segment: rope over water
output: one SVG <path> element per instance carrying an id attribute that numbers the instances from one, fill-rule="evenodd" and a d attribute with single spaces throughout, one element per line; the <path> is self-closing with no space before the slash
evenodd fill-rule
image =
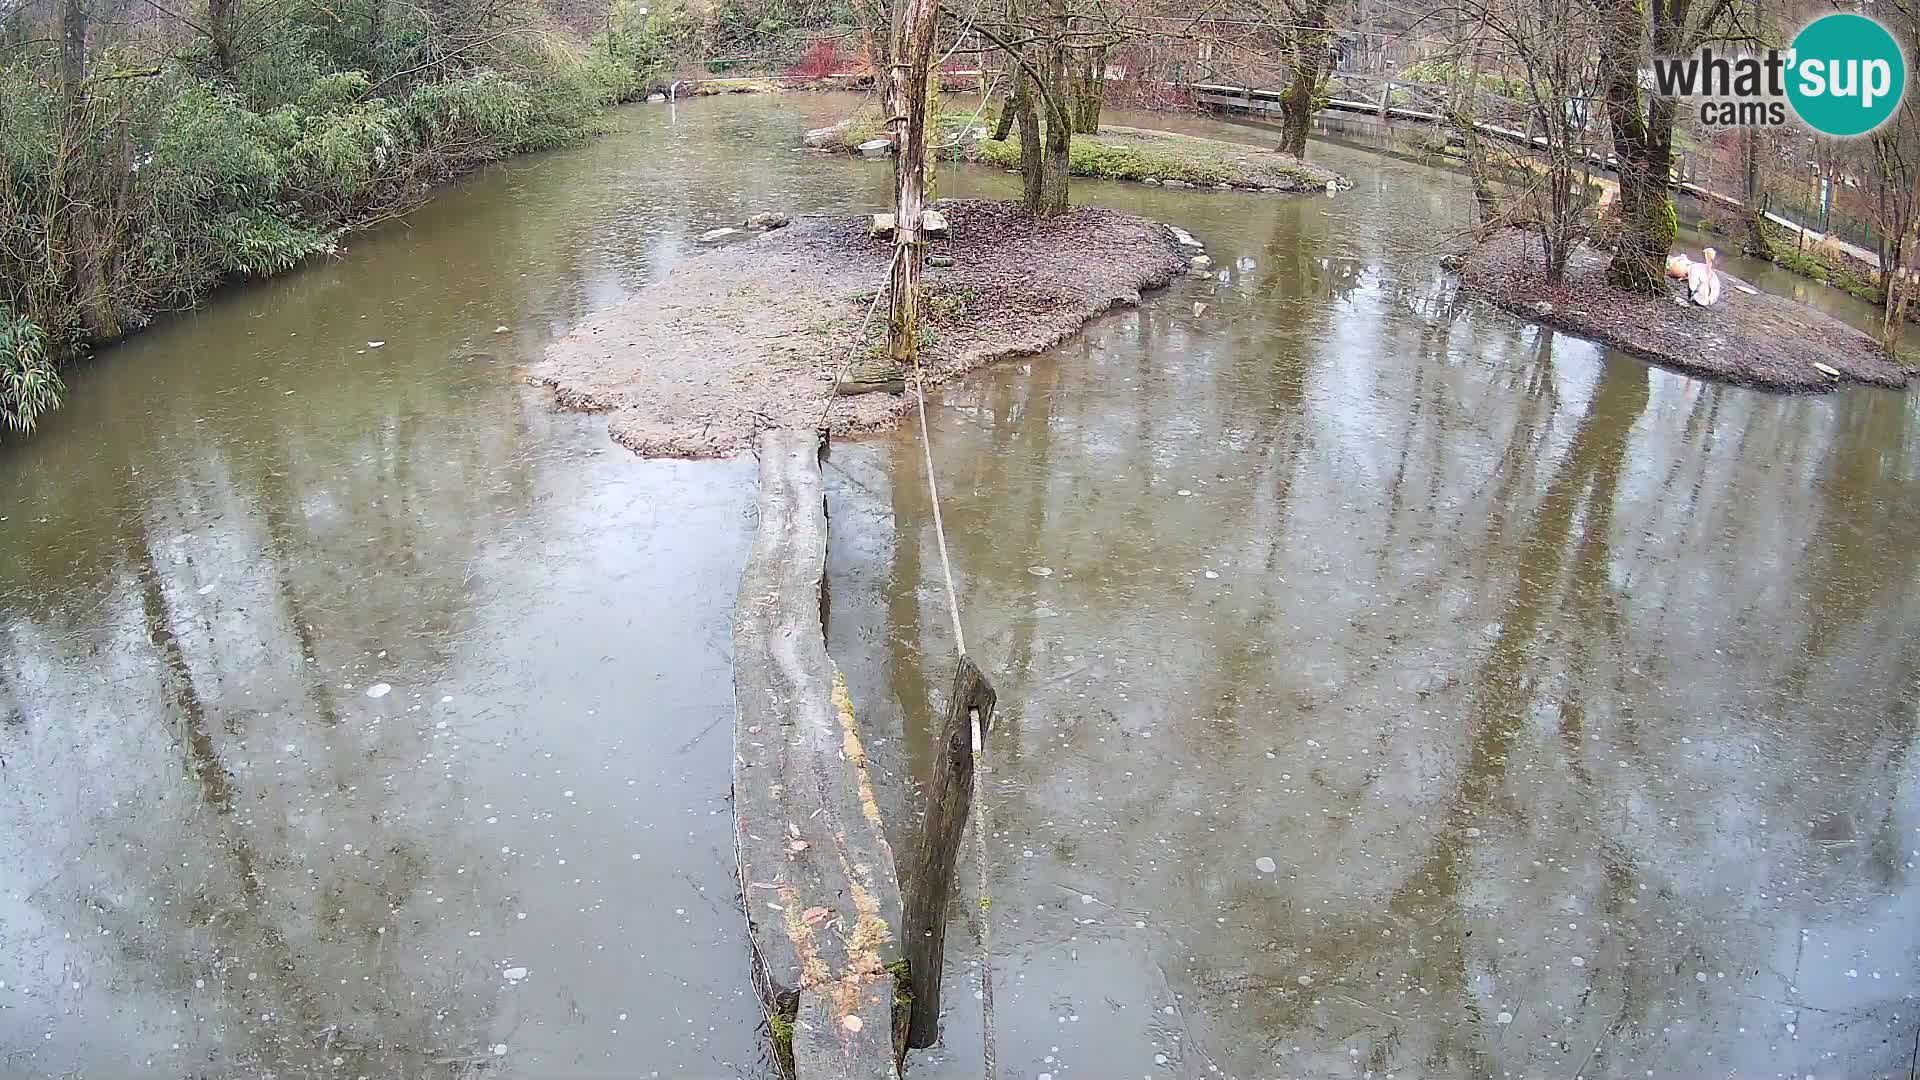
<path id="1" fill-rule="evenodd" d="M 985 1080 L 994 1080 L 997 1075 L 991 943 L 991 905 L 986 844 L 988 800 L 984 797 L 989 771 L 978 709 L 970 709 L 971 745 L 975 768 L 976 797 L 972 810 L 978 888 L 980 951 L 980 989 L 982 1001 L 983 1073 Z M 916 359 L 914 383 L 925 469 L 949 609 L 958 652 L 965 657 L 966 646 L 937 487 L 925 407 L 924 370 Z"/>

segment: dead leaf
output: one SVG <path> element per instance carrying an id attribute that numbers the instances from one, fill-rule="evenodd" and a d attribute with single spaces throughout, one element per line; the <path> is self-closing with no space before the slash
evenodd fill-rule
<path id="1" fill-rule="evenodd" d="M 854 1015 L 849 1015 L 842 1018 L 842 1025 L 851 1032 L 858 1032 L 863 1028 L 864 1024 L 863 1020 L 858 1016 Z"/>
<path id="2" fill-rule="evenodd" d="M 822 906 L 817 906 L 806 909 L 802 916 L 803 921 L 811 925 L 817 925 L 825 921 L 831 914 L 830 908 Z"/>
<path id="3" fill-rule="evenodd" d="M 789 853 L 797 854 L 806 850 L 810 847 L 809 842 L 802 840 L 794 840 L 789 842 L 788 849 Z"/>

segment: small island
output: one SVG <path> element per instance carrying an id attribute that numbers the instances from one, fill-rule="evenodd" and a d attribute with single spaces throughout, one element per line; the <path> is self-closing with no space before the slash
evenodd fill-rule
<path id="1" fill-rule="evenodd" d="M 1516 227 L 1500 230 L 1453 262 L 1464 289 L 1520 316 L 1594 340 L 1663 367 L 1740 384 L 1791 392 L 1824 392 L 1848 382 L 1901 389 L 1910 376 L 1873 338 L 1829 315 L 1793 300 L 1756 290 L 1722 270 L 1723 297 L 1711 307 L 1695 306 L 1675 284 L 1656 296 L 1637 295 L 1611 286 L 1606 280 L 1607 253 L 1585 245 L 1570 254 L 1562 284 L 1549 284 L 1538 237 Z"/>
<path id="2" fill-rule="evenodd" d="M 758 431 L 783 427 L 853 433 L 891 428 L 912 406 L 912 396 L 882 393 L 836 397 L 835 380 L 850 362 L 884 352 L 887 315 L 881 296 L 893 242 L 876 238 L 866 216 L 812 216 L 688 259 L 663 280 L 587 321 L 553 345 L 527 375 L 530 383 L 551 388 L 560 407 L 610 413 L 610 435 L 642 456 L 716 458 L 744 451 Z M 967 200 L 935 204 L 950 224 L 949 235 L 931 241 L 921 301 L 920 363 L 930 385 L 999 359 L 1041 352 L 1060 343 L 1104 311 L 1138 303 L 1143 291 L 1162 286 L 1205 260 L 1196 241 L 1172 228 L 1134 215 L 1089 206 L 1041 219 L 1010 203 Z"/>

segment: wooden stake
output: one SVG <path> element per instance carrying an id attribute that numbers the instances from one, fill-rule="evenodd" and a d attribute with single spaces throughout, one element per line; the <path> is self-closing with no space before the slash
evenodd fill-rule
<path id="1" fill-rule="evenodd" d="M 955 677 L 942 730 L 921 840 L 910 865 L 903 931 L 912 989 L 908 1046 L 926 1049 L 937 1041 L 947 906 L 952 890 L 953 876 L 972 804 L 975 764 L 972 749 L 971 717 L 977 713 L 983 741 L 986 737 L 997 698 L 994 689 L 970 658 L 962 655 Z"/>

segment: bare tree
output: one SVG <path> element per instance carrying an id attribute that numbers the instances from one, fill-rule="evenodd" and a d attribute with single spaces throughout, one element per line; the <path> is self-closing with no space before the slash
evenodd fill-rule
<path id="1" fill-rule="evenodd" d="M 1445 114 L 1465 150 L 1482 232 L 1508 225 L 1523 225 L 1537 229 L 1548 280 L 1559 283 L 1573 250 L 1591 234 L 1594 199 L 1592 134 L 1587 104 L 1596 93 L 1601 69 L 1594 58 L 1601 30 L 1586 0 L 1463 0 L 1451 14 L 1462 41 L 1453 58 Z M 1477 102 L 1493 97 L 1508 106 L 1504 112 L 1524 114 L 1527 144 L 1515 145 L 1486 124 Z"/>

